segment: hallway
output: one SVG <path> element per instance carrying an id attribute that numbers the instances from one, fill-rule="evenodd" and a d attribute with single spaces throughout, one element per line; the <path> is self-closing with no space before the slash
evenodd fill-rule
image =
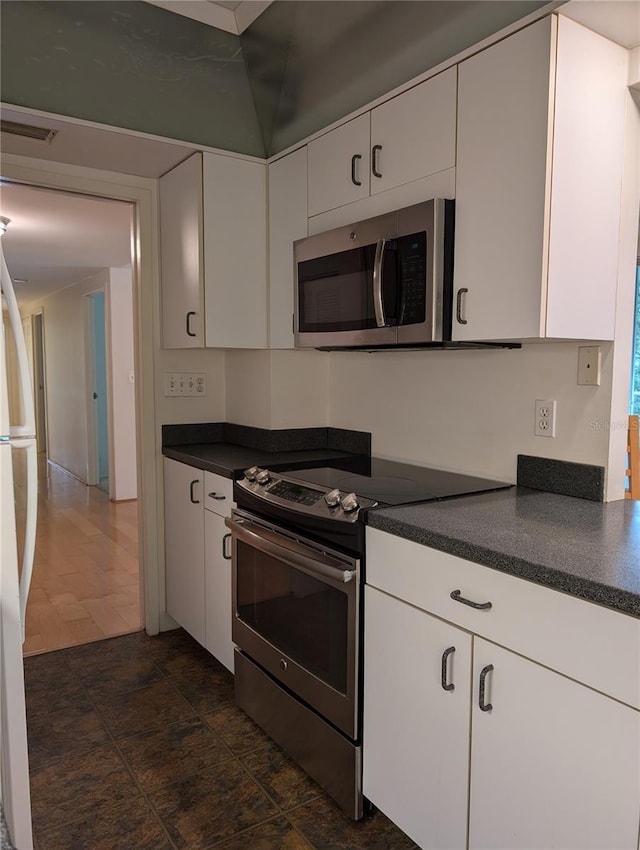
<path id="1" fill-rule="evenodd" d="M 98 487 L 89 487 L 61 468 L 51 464 L 41 454 L 38 465 L 39 479 L 38 519 L 34 568 L 27 610 L 24 656 L 46 652 L 136 631 L 141 629 L 138 551 L 137 501 L 114 503 Z M 18 533 L 20 544 L 24 525 L 25 463 L 21 453 L 13 453 L 18 455 L 14 462 Z"/>

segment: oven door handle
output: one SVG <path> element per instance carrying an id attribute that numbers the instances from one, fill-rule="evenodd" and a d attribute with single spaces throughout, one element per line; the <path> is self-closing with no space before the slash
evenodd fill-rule
<path id="1" fill-rule="evenodd" d="M 301 569 L 310 575 L 344 584 L 351 582 L 357 575 L 357 570 L 342 569 L 309 556 L 309 548 L 288 539 L 285 546 L 277 534 L 258 526 L 252 526 L 259 531 L 252 531 L 250 524 L 243 520 L 237 521 L 226 517 L 225 523 L 231 530 L 234 537 L 261 551 L 274 556 L 294 567 Z"/>
<path id="2" fill-rule="evenodd" d="M 382 328 L 387 326 L 384 309 L 383 296 L 383 264 L 386 244 L 387 240 L 382 238 L 377 241 L 373 270 L 373 302 L 377 327 Z"/>

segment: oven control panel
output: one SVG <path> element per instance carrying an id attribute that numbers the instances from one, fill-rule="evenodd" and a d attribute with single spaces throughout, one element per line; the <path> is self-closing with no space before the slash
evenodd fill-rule
<path id="1" fill-rule="evenodd" d="M 353 522 L 358 519 L 360 508 L 369 508 L 377 506 L 377 502 L 370 499 L 360 497 L 354 493 L 344 493 L 335 489 L 306 485 L 297 480 L 256 467 L 245 470 L 244 478 L 236 482 L 236 485 L 271 503 L 282 505 L 292 510 L 345 522 Z"/>

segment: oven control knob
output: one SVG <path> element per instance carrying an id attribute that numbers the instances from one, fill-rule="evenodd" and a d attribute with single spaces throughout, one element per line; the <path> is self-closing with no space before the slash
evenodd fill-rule
<path id="1" fill-rule="evenodd" d="M 284 659 L 280 659 L 279 665 L 282 670 L 282 671 L 286 671 L 288 669 L 288 665 L 286 660 Z"/>
<path id="2" fill-rule="evenodd" d="M 254 466 L 244 470 L 244 478 L 251 482 L 255 481 L 257 473 L 261 470 L 256 466 Z"/>
<path id="3" fill-rule="evenodd" d="M 325 494 L 324 499 L 327 505 L 332 508 L 340 505 L 341 494 L 338 488 L 333 490 Z"/>
<path id="4" fill-rule="evenodd" d="M 257 472 L 255 479 L 258 484 L 263 485 L 268 484 L 271 480 L 271 475 L 268 469 L 264 469 Z"/>
<path id="5" fill-rule="evenodd" d="M 341 498 L 341 507 L 345 513 L 350 513 L 358 509 L 359 505 L 357 497 L 355 493 L 351 493 Z"/>

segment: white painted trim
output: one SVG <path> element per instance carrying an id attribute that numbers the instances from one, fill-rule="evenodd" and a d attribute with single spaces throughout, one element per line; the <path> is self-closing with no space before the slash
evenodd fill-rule
<path id="1" fill-rule="evenodd" d="M 640 90 L 640 46 L 633 49 L 629 52 L 629 75 L 628 82 L 629 86 L 637 90 Z"/>
<path id="2" fill-rule="evenodd" d="M 218 5 L 214 2 L 201 2 L 201 0 L 145 0 L 150 4 L 216 28 L 233 34 L 237 36 L 239 32 L 234 12 Z"/>
<path id="3" fill-rule="evenodd" d="M 136 421 L 138 453 L 138 488 L 140 541 L 139 545 L 141 593 L 146 630 L 150 635 L 158 632 L 165 605 L 164 574 L 164 549 L 161 543 L 164 536 L 163 500 L 161 486 L 161 427 L 155 420 L 154 375 L 155 371 L 154 352 L 159 351 L 160 306 L 159 301 L 159 269 L 157 203 L 157 181 L 65 164 L 5 154 L 2 160 L 2 178 L 17 182 L 125 201 L 135 205 L 132 245 L 136 351 Z"/>

